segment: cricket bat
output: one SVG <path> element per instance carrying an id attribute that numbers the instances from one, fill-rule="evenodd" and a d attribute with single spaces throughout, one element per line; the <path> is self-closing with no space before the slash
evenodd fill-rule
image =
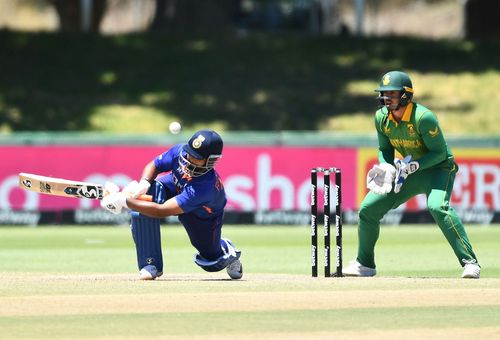
<path id="1" fill-rule="evenodd" d="M 19 173 L 19 184 L 21 188 L 44 194 L 67 197 L 94 199 L 101 200 L 107 193 L 102 184 L 76 181 L 65 179 L 44 176 L 26 173 Z M 146 201 L 152 201 L 152 195 L 142 195 L 137 198 Z"/>

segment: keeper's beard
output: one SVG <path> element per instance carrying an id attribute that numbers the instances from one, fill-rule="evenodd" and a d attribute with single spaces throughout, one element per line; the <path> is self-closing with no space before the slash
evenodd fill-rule
<path id="1" fill-rule="evenodd" d="M 386 108 L 387 108 L 389 112 L 393 112 L 399 110 L 400 106 L 401 108 L 401 104 L 399 101 L 397 105 L 393 105 L 395 104 L 391 102 L 392 103 L 387 103 L 387 101 L 384 103 Z"/>

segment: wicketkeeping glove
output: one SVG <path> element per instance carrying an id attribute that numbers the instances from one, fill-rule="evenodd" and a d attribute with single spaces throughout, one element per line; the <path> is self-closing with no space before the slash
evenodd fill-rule
<path id="1" fill-rule="evenodd" d="M 374 165 L 367 175 L 366 182 L 367 187 L 369 190 L 381 195 L 389 193 L 392 189 L 392 185 L 396 173 L 396 169 L 393 165 L 386 163 L 382 163 Z"/>
<path id="2" fill-rule="evenodd" d="M 396 175 L 394 181 L 394 192 L 397 193 L 399 192 L 406 178 L 411 174 L 415 172 L 419 169 L 419 163 L 416 161 L 412 161 L 412 156 L 408 155 L 403 159 L 396 159 L 394 163 L 396 167 Z"/>

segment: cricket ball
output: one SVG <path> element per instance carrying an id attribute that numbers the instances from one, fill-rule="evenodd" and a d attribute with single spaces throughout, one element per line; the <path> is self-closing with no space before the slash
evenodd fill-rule
<path id="1" fill-rule="evenodd" d="M 169 123 L 169 131 L 173 134 L 178 134 L 181 130 L 182 128 L 180 123 L 176 121 Z"/>

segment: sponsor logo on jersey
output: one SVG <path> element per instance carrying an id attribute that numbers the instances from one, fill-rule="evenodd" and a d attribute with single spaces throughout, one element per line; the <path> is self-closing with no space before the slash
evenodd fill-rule
<path id="1" fill-rule="evenodd" d="M 393 147 L 397 149 L 400 148 L 409 148 L 418 149 L 422 147 L 422 143 L 418 139 L 414 140 L 404 139 L 390 139 L 390 142 Z"/>
<path id="2" fill-rule="evenodd" d="M 410 135 L 415 135 L 415 132 L 413 124 L 408 124 L 407 127 L 408 127 L 408 131 Z"/>
<path id="3" fill-rule="evenodd" d="M 385 127 L 384 130 L 387 135 L 389 135 L 391 131 L 390 127 Z"/>
<path id="4" fill-rule="evenodd" d="M 432 138 L 436 137 L 439 133 L 438 127 L 436 126 L 434 130 L 430 130 L 429 133 Z"/>

